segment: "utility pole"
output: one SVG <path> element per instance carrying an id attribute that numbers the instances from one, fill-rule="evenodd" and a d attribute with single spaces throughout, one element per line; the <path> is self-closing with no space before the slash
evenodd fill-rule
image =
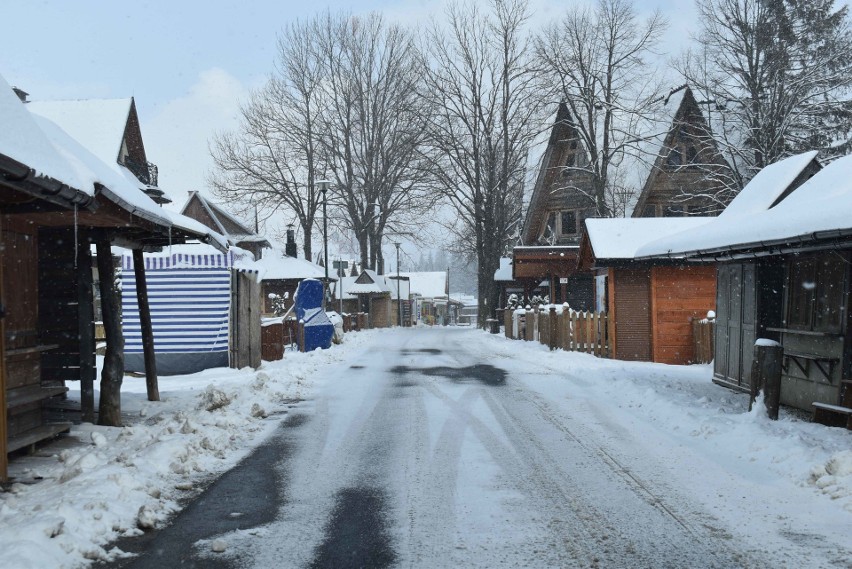
<path id="1" fill-rule="evenodd" d="M 325 280 L 325 290 L 323 306 L 325 306 L 325 300 L 328 296 L 329 284 L 328 253 L 327 212 L 327 192 L 330 182 L 324 179 L 317 182 L 321 190 L 323 201 L 323 231 Z"/>
<path id="2" fill-rule="evenodd" d="M 396 248 L 397 274 L 397 289 L 398 311 L 398 321 L 400 328 L 403 325 L 402 320 L 402 300 L 400 294 L 400 282 L 401 278 L 400 269 L 400 242 L 395 242 L 394 244 Z"/>

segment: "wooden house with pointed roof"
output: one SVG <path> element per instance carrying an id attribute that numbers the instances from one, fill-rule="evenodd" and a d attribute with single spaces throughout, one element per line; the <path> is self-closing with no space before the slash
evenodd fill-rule
<path id="1" fill-rule="evenodd" d="M 259 235 L 231 214 L 226 211 L 220 206 L 208 200 L 197 191 L 190 191 L 188 200 L 182 209 L 181 213 L 201 223 L 226 237 L 230 244 L 252 252 L 257 260 L 262 259 L 262 249 L 271 247 L 270 242 L 264 237 Z"/>
<path id="2" fill-rule="evenodd" d="M 689 85 L 683 85 L 672 90 L 669 94 L 657 101 L 659 114 L 657 121 L 665 130 L 660 130 L 660 135 L 649 138 L 644 145 L 647 156 L 638 157 L 636 170 L 644 179 L 631 217 L 680 217 L 688 215 L 710 216 L 719 214 L 736 193 L 725 188 L 721 181 L 725 179 L 729 168 L 710 133 L 707 121 Z"/>
<path id="3" fill-rule="evenodd" d="M 532 148 L 530 163 L 537 171 L 529 205 L 521 233 L 521 245 L 513 248 L 512 279 L 523 287 L 525 298 L 529 299 L 533 290 L 540 287 L 548 289 L 551 302 L 567 302 L 576 309 L 590 309 L 593 299 L 593 285 L 589 275 L 577 273 L 579 242 L 583 219 L 594 214 L 594 201 L 590 197 L 591 179 L 581 167 L 588 162 L 588 155 L 571 124 L 567 105 L 559 104 L 552 120 L 552 126 Z"/>

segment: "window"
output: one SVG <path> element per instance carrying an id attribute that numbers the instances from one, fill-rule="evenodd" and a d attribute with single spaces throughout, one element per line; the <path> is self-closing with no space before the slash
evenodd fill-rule
<path id="1" fill-rule="evenodd" d="M 667 160 L 667 165 L 669 166 L 676 167 L 681 166 L 682 162 L 682 156 L 680 150 L 675 148 L 670 151 Z"/>
<path id="2" fill-rule="evenodd" d="M 575 211 L 571 210 L 572 211 L 561 211 L 561 228 L 560 233 L 563 235 L 575 235 L 577 232 L 577 215 Z"/>
<path id="3" fill-rule="evenodd" d="M 695 164 L 697 161 L 697 151 L 695 146 L 689 146 L 686 153 L 687 159 L 687 163 L 691 164 Z"/>
<path id="4" fill-rule="evenodd" d="M 791 259 L 788 266 L 788 283 L 787 326 L 791 328 L 836 333 L 842 329 L 842 319 L 844 300 L 843 296 L 846 260 L 834 254 L 824 254 L 812 257 Z"/>
<path id="5" fill-rule="evenodd" d="M 646 205 L 643 210 L 643 212 L 642 216 L 645 217 L 656 217 L 657 215 L 656 205 Z"/>

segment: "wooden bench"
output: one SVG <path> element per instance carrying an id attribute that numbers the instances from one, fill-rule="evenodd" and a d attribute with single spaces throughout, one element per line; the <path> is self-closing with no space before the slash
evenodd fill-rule
<path id="1" fill-rule="evenodd" d="M 69 389 L 64 386 L 43 387 L 39 385 L 26 385 L 7 390 L 7 402 L 8 418 L 10 429 L 7 444 L 7 452 L 12 452 L 27 447 L 32 447 L 37 443 L 54 437 L 71 429 L 72 423 L 68 422 L 44 422 L 42 416 L 42 406 L 44 402 L 52 397 L 66 393 Z M 17 421 L 21 417 L 25 417 L 21 422 Z M 17 422 L 18 430 L 14 429 Z"/>
<path id="2" fill-rule="evenodd" d="M 813 422 L 819 423 L 824 425 L 836 427 L 845 427 L 852 430 L 852 408 L 815 402 L 812 405 L 814 406 Z"/>

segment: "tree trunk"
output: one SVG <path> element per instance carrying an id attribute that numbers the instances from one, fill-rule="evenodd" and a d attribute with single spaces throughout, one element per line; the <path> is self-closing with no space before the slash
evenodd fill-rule
<path id="1" fill-rule="evenodd" d="M 303 248 L 304 258 L 309 261 L 313 262 L 312 255 L 312 233 L 313 223 L 312 222 L 308 223 L 304 223 L 302 228 L 304 236 L 303 239 Z"/>
<path id="2" fill-rule="evenodd" d="M 101 380 L 98 424 L 109 426 L 121 426 L 121 411 L 120 392 L 124 371 L 124 339 L 121 326 L 120 299 L 115 286 L 115 268 L 111 253 L 109 239 L 104 237 L 97 241 L 97 258 L 103 317 L 106 340 L 106 350 Z"/>

